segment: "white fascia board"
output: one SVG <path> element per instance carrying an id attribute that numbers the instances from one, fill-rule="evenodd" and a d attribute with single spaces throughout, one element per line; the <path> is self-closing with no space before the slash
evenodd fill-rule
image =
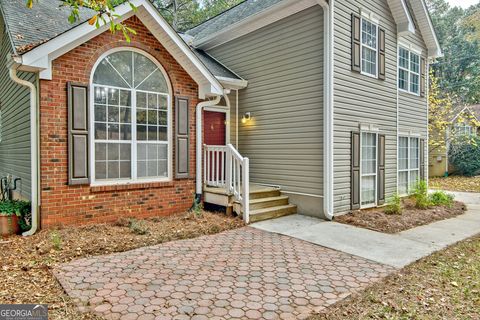
<path id="1" fill-rule="evenodd" d="M 248 81 L 246 80 L 240 79 L 236 79 L 224 77 L 216 76 L 217 80 L 226 88 L 234 90 L 243 89 L 247 87 L 248 85 Z"/>
<path id="2" fill-rule="evenodd" d="M 429 15 L 427 7 L 424 0 L 416 0 L 411 2 L 412 7 L 415 14 L 416 15 L 419 28 L 423 36 L 424 40 L 427 45 L 428 49 L 428 54 L 429 58 L 435 58 L 442 57 L 443 55 L 436 33 Z"/>
<path id="3" fill-rule="evenodd" d="M 286 0 L 272 6 L 243 20 L 242 20 L 204 38 L 194 41 L 194 46 L 207 51 L 215 47 L 252 32 L 270 24 L 292 15 L 310 7 L 319 4 L 317 0 Z"/>
<path id="4" fill-rule="evenodd" d="M 107 24 L 97 28 L 85 22 L 78 26 L 22 55 L 22 64 L 24 68 L 35 68 L 40 71 L 40 79 L 52 80 L 52 74 L 51 69 L 53 60 L 109 29 L 109 25 Z M 143 9 L 147 12 L 181 50 L 184 55 L 190 60 L 200 73 L 206 82 L 210 83 L 210 90 L 202 83 L 197 83 L 206 90 L 205 95 L 223 95 L 223 88 L 220 83 L 194 54 L 183 40 L 173 29 L 160 15 L 155 7 L 147 0 L 132 0 L 131 2 L 138 10 Z M 135 15 L 135 14 L 128 2 L 119 6 L 115 10 L 115 14 L 121 17 L 115 20 L 121 22 Z"/>

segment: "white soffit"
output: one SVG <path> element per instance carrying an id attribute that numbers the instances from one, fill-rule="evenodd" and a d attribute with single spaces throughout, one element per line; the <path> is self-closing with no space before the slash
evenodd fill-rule
<path id="1" fill-rule="evenodd" d="M 415 33 L 415 27 L 412 18 L 409 13 L 404 0 L 387 0 L 389 6 L 396 23 L 397 27 L 397 33 L 400 35 L 404 35 L 408 33 Z"/>
<path id="2" fill-rule="evenodd" d="M 130 1 L 137 7 L 137 12 L 134 13 L 128 2 L 117 7 L 115 13 L 120 16 L 118 22 L 124 21 L 135 14 L 153 34 L 157 39 L 188 73 L 199 86 L 199 94 L 200 98 L 204 98 L 209 95 L 219 95 L 223 94 L 223 88 L 219 81 L 215 78 L 202 62 L 198 59 L 182 39 L 160 15 L 157 10 L 148 0 L 134 0 Z M 98 35 L 108 30 L 108 24 L 97 29 L 86 22 L 78 26 L 22 55 L 22 64 L 24 69 L 40 68 L 40 79 L 52 80 L 52 61 Z"/>

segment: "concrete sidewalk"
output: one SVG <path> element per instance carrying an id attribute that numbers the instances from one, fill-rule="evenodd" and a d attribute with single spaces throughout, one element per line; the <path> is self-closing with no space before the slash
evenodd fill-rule
<path id="1" fill-rule="evenodd" d="M 251 225 L 252 227 L 289 236 L 371 260 L 398 268 L 401 268 L 424 257 L 455 243 L 480 233 L 480 194 L 468 193 L 454 193 L 457 200 L 467 204 L 468 210 L 465 214 L 455 218 L 436 222 L 428 225 L 418 227 L 395 234 L 386 234 L 352 226 L 299 215 L 286 216 L 278 219 L 259 222 Z"/>

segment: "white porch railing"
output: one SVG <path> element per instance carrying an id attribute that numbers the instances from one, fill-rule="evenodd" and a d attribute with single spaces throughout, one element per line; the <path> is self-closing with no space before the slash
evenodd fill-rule
<path id="1" fill-rule="evenodd" d="M 227 192 L 232 194 L 237 201 L 241 203 L 243 211 L 243 218 L 246 223 L 249 223 L 249 159 L 241 156 L 239 152 L 230 144 L 223 146 L 214 146 L 204 145 L 204 182 L 206 186 L 224 188 Z"/>

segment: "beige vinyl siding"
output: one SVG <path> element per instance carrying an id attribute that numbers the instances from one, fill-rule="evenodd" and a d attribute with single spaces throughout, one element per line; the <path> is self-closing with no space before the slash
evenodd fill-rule
<path id="1" fill-rule="evenodd" d="M 10 79 L 7 67 L 6 68 L 7 55 L 12 53 L 10 40 L 6 32 L 3 18 L 0 18 L 1 39 L 0 48 L 0 91 L 1 127 L 2 140 L 0 143 L 0 177 L 10 175 L 21 178 L 21 182 L 17 186 L 18 195 L 23 198 L 30 198 L 31 193 L 30 140 L 30 95 L 28 89 L 15 83 Z M 19 72 L 20 78 L 33 82 L 37 81 L 34 73 Z"/>
<path id="2" fill-rule="evenodd" d="M 421 138 L 427 139 L 428 131 L 427 121 L 428 112 L 427 114 L 428 105 L 427 96 L 423 97 L 400 91 L 399 94 L 399 127 L 400 135 L 406 132 L 410 132 L 417 135 L 420 134 Z M 427 49 L 420 30 L 417 28 L 414 35 L 410 33 L 408 36 L 400 38 L 400 42 L 410 43 L 415 46 L 422 49 L 422 57 L 427 59 Z M 425 168 L 428 168 L 428 158 L 426 155 L 425 159 L 426 163 Z M 408 5 L 410 6 L 410 1 L 407 1 Z M 426 149 L 428 149 L 428 144 L 426 144 Z M 429 176 L 426 171 L 426 176 Z"/>
<path id="3" fill-rule="evenodd" d="M 351 131 L 359 131 L 359 124 L 371 124 L 379 128 L 379 133 L 386 135 L 386 199 L 396 192 L 397 166 L 397 61 L 396 57 L 397 49 L 396 26 L 387 2 L 383 0 L 366 0 L 361 2 L 353 0 L 336 1 L 335 8 L 334 44 L 335 48 L 334 59 L 334 74 L 334 209 L 336 214 L 347 212 L 350 208 L 351 182 Z M 351 71 L 351 13 L 360 14 L 362 8 L 375 13 L 380 19 L 379 26 L 386 31 L 386 80 L 379 80 Z"/>
<path id="4" fill-rule="evenodd" d="M 280 186 L 286 191 L 323 196 L 323 42 L 323 9 L 319 6 L 315 6 L 267 26 L 250 34 L 215 48 L 208 52 L 249 82 L 248 88 L 239 91 L 239 119 L 246 112 L 252 112 L 252 120 L 247 124 L 239 124 L 239 150 L 243 156 L 250 157 L 251 182 Z"/>

